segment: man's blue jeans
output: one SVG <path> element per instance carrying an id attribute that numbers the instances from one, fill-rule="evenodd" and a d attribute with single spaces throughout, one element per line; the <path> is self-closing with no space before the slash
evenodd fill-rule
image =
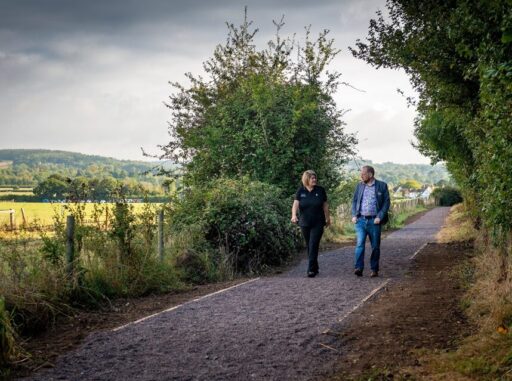
<path id="1" fill-rule="evenodd" d="M 372 271 L 379 271 L 380 248 L 381 234 L 381 224 L 374 224 L 374 218 L 368 219 L 363 217 L 359 217 L 356 222 L 355 226 L 357 241 L 355 251 L 355 268 L 363 270 L 364 268 L 364 258 L 366 237 L 369 236 L 372 249 L 372 253 L 370 259 L 370 266 Z"/>

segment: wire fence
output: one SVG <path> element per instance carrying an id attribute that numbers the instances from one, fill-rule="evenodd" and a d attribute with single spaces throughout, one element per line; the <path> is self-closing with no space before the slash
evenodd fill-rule
<path id="1" fill-rule="evenodd" d="M 0 216 L 2 215 L 9 214 L 8 218 L 4 218 L 0 220 L 0 233 L 14 233 L 22 231 L 33 232 L 50 232 L 55 230 L 55 222 L 51 223 L 48 222 L 49 218 L 46 218 L 43 223 L 39 218 L 28 215 L 24 208 L 21 208 L 17 214 L 15 209 L 0 210 Z M 101 230 L 108 230 L 110 225 L 112 222 L 112 208 L 105 208 L 105 210 L 94 218 L 83 218 L 80 220 L 80 224 L 86 226 L 94 226 Z M 60 213 L 60 217 L 64 219 L 64 215 L 69 213 L 61 211 Z M 59 213 L 55 212 L 54 218 L 59 217 Z"/>
<path id="2" fill-rule="evenodd" d="M 3 219 L 3 223 L 0 226 L 0 232 L 5 233 L 13 233 L 21 231 L 36 232 L 41 231 L 50 232 L 55 229 L 55 224 L 45 224 L 41 223 L 36 220 L 30 220 L 22 207 L 20 213 L 16 214 L 16 210 L 12 209 L 0 210 L 0 214 L 9 214 L 9 219 Z M 413 210 L 420 206 L 430 207 L 436 205 L 436 200 L 432 197 L 427 198 L 405 199 L 397 200 L 393 200 L 391 204 L 390 212 L 396 215 Z M 87 226 L 94 226 L 101 230 L 108 230 L 111 222 L 111 213 L 110 209 L 106 208 L 103 214 L 94 218 L 85 218 L 81 220 L 81 224 Z M 351 219 L 351 204 L 347 203 L 339 206 L 336 214 L 340 221 L 347 221 Z M 157 226 L 157 217 L 155 217 L 155 222 L 154 227 Z"/>

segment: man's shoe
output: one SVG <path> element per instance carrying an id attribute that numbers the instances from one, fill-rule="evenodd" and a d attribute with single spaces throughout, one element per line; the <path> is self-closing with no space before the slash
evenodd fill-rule
<path id="1" fill-rule="evenodd" d="M 355 275 L 359 277 L 361 277 L 363 275 L 363 271 L 361 269 L 357 268 L 356 268 L 354 272 Z"/>
<path id="2" fill-rule="evenodd" d="M 378 272 L 376 271 L 372 271 L 370 275 L 370 277 L 374 278 L 372 277 L 378 277 Z"/>
<path id="3" fill-rule="evenodd" d="M 318 274 L 315 272 L 309 271 L 307 274 L 308 277 L 312 278 L 316 276 Z"/>

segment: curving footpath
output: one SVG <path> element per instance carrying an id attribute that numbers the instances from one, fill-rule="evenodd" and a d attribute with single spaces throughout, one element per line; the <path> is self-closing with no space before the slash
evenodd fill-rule
<path id="1" fill-rule="evenodd" d="M 309 380 L 319 378 L 330 373 L 343 348 L 337 348 L 335 336 L 329 333 L 342 329 L 342 322 L 354 310 L 391 281 L 401 279 L 407 270 L 415 253 L 426 243 L 433 240 L 448 213 L 449 208 L 435 208 L 415 222 L 387 236 L 381 244 L 381 269 L 379 278 L 370 278 L 368 268 L 362 278 L 353 276 L 353 247 L 348 247 L 322 254 L 319 259 L 321 273 L 315 278 L 306 278 L 304 261 L 289 271 L 279 276 L 260 278 L 199 299 L 112 331 L 95 333 L 89 336 L 81 347 L 61 357 L 55 367 L 31 376 L 28 380 Z"/>

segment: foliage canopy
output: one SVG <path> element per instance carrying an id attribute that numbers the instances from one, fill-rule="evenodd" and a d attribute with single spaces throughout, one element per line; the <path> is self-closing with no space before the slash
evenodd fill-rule
<path id="1" fill-rule="evenodd" d="M 419 99 L 415 102 L 419 115 L 416 121 L 415 134 L 419 141 L 418 148 L 435 162 L 446 161 L 448 170 L 461 187 L 476 212 L 498 240 L 504 239 L 512 227 L 512 198 L 510 194 L 509 169 L 512 165 L 512 79 L 512 8 L 507 0 L 473 1 L 469 0 L 440 2 L 432 0 L 387 0 L 388 18 L 379 12 L 376 20 L 371 20 L 367 41 L 357 43 L 357 48 L 352 50 L 354 55 L 377 67 L 402 68 L 409 74 L 412 84 L 419 94 Z"/>
<path id="2" fill-rule="evenodd" d="M 206 78 L 186 73 L 191 85 L 186 87 L 178 83 L 173 84 L 178 90 L 166 105 L 171 109 L 173 118 L 169 125 L 171 140 L 163 149 L 162 158 L 169 158 L 186 166 L 185 181 L 190 185 L 200 185 L 220 177 L 246 177 L 276 185 L 290 194 L 299 183 L 300 174 L 307 169 L 316 170 L 323 185 L 329 187 L 337 184 L 340 178 L 340 170 L 356 141 L 353 136 L 345 133 L 342 113 L 333 101 L 332 95 L 339 85 L 339 74 L 330 72 L 326 69 L 338 52 L 334 47 L 334 41 L 327 37 L 329 31 L 323 31 L 316 40 L 311 40 L 310 31 L 306 29 L 305 45 L 301 47 L 291 38 L 282 39 L 279 33 L 284 23 L 275 23 L 277 30 L 275 38 L 262 51 L 256 48 L 254 38 L 258 30 L 252 28 L 246 16 L 242 25 L 227 24 L 229 33 L 225 44 L 217 46 L 212 57 L 203 64 Z"/>

